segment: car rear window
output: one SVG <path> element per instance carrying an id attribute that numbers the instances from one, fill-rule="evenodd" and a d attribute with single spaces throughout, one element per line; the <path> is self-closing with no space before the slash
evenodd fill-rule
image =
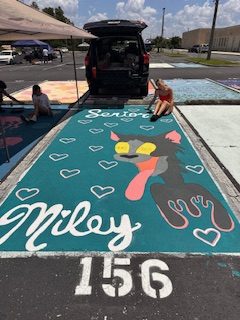
<path id="1" fill-rule="evenodd" d="M 138 62 L 139 60 L 140 49 L 137 37 L 107 37 L 105 38 L 97 39 L 96 46 L 98 65 L 99 68 L 103 69 L 111 67 L 129 67 L 130 61 L 133 60 Z"/>

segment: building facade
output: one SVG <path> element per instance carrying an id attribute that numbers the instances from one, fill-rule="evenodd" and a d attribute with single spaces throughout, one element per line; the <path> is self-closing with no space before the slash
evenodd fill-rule
<path id="1" fill-rule="evenodd" d="M 240 25 L 236 25 L 238 26 L 234 26 L 223 28 L 216 28 L 214 33 L 213 46 L 212 50 L 227 51 L 240 52 Z M 200 28 L 183 33 L 182 40 L 182 48 L 190 49 L 194 44 L 207 44 L 209 43 L 211 28 Z"/>

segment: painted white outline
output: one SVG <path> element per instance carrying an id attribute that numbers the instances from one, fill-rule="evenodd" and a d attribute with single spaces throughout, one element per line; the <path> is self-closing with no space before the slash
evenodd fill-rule
<path id="1" fill-rule="evenodd" d="M 112 128 L 119 125 L 117 124 L 119 123 L 111 123 L 108 122 L 104 123 L 104 127 L 105 126 L 109 128 Z"/>
<path id="2" fill-rule="evenodd" d="M 92 152 L 96 152 L 101 150 L 105 147 L 101 146 L 97 146 L 91 145 L 93 146 L 89 146 L 89 148 Z"/>
<path id="3" fill-rule="evenodd" d="M 72 142 L 76 141 L 76 138 L 63 138 L 59 139 L 60 142 L 66 144 L 72 143 Z"/>
<path id="4" fill-rule="evenodd" d="M 93 129 L 89 129 L 89 133 L 90 132 L 93 134 L 98 134 L 104 132 L 104 130 L 100 128 L 99 129 L 95 128 L 91 128 Z"/>
<path id="5" fill-rule="evenodd" d="M 70 156 L 68 155 L 70 154 L 62 154 L 52 153 L 54 154 L 50 154 L 49 157 L 51 160 L 56 162 L 64 159 Z"/>
<path id="6" fill-rule="evenodd" d="M 202 229 L 197 228 L 193 230 L 193 235 L 200 240 L 209 245 L 213 247 L 215 247 L 218 242 L 219 241 L 221 237 L 221 233 L 217 230 L 213 228 L 208 228 L 204 230 Z M 203 238 L 199 235 L 197 234 L 200 232 L 207 236 L 210 232 L 214 232 L 216 235 L 215 239 L 211 242 Z"/>
<path id="7" fill-rule="evenodd" d="M 105 170 L 109 170 L 118 165 L 118 162 L 116 161 L 110 161 L 102 160 L 97 163 Z M 107 165 L 104 165 L 105 164 Z"/>
<path id="8" fill-rule="evenodd" d="M 37 188 L 22 188 L 20 189 L 15 193 L 16 197 L 22 201 L 26 200 L 33 197 L 39 193 L 41 191 Z M 35 192 L 30 195 L 24 197 L 19 194 L 19 193 L 23 191 L 25 191 L 29 192 L 33 191 Z"/>
<path id="9" fill-rule="evenodd" d="M 188 165 L 184 167 L 187 169 L 187 170 L 197 174 L 201 174 L 204 170 L 204 167 L 201 165 Z M 201 169 L 199 171 L 194 169 L 198 168 L 197 167 Z"/>
<path id="10" fill-rule="evenodd" d="M 130 122 L 134 120 L 133 118 L 123 118 L 119 120 L 126 122 Z"/>
<path id="11" fill-rule="evenodd" d="M 94 185 L 96 186 L 92 186 L 90 189 L 93 194 L 98 198 L 101 199 L 101 198 L 114 192 L 115 190 L 115 188 L 111 186 L 109 186 L 103 187 L 99 185 Z M 102 191 L 106 190 L 107 189 L 112 189 L 107 192 L 103 193 L 100 196 L 95 190 L 94 192 L 94 188 L 97 188 L 101 190 Z"/>
<path id="12" fill-rule="evenodd" d="M 154 126 L 150 126 L 142 125 L 141 124 L 140 129 L 147 131 L 153 130 L 155 127 Z"/>
<path id="13" fill-rule="evenodd" d="M 160 121 L 165 123 L 169 123 L 173 122 L 173 119 L 160 119 Z"/>
<path id="14" fill-rule="evenodd" d="M 88 124 L 92 122 L 92 120 L 78 120 L 78 123 L 84 124 L 82 125 Z"/>
<path id="15" fill-rule="evenodd" d="M 63 169 L 60 171 L 60 175 L 64 178 L 67 179 L 79 174 L 80 174 L 80 170 L 78 169 L 70 169 L 72 170 L 67 169 Z M 66 176 L 65 174 L 64 176 L 64 173 L 65 171 L 69 173 L 70 173 L 70 174 Z M 74 173 L 71 174 L 71 172 L 73 172 L 74 170 Z"/>
<path id="16" fill-rule="evenodd" d="M 129 108 L 127 111 L 131 113 L 135 113 L 141 111 L 140 109 L 136 108 Z"/>

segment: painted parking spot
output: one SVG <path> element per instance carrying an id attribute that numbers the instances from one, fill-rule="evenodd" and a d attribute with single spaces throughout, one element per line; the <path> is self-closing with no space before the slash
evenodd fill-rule
<path id="1" fill-rule="evenodd" d="M 106 110 L 97 109 L 80 112 L 73 117 L 27 173 L 17 184 L 12 192 L 1 206 L 0 229 L 1 229 L 0 250 L 22 252 L 26 251 L 67 252 L 91 251 L 160 252 L 240 252 L 239 233 L 239 225 L 232 211 L 197 154 L 174 117 L 170 115 L 155 123 L 150 123 L 143 109 L 130 106 L 121 110 L 112 109 Z"/>
<path id="2" fill-rule="evenodd" d="M 3 139 L 0 137 L 0 180 L 7 175 L 10 170 L 27 154 L 31 148 L 36 145 L 43 135 L 47 133 L 63 116 L 67 110 L 67 106 L 63 105 L 51 106 L 53 111 L 53 117 L 40 117 L 36 124 L 27 124 L 22 120 L 21 115 L 27 116 L 30 113 L 32 113 L 33 105 L 25 106 L 20 106 L 20 108 L 15 108 L 4 105 L 4 112 L 1 113 L 0 118 L 2 124 L 5 132 L 6 142 L 8 149 L 9 157 L 11 162 L 7 162 L 7 157 Z"/>
<path id="3" fill-rule="evenodd" d="M 45 81 L 40 83 L 39 84 L 39 85 L 44 93 L 48 95 L 50 101 L 58 101 L 59 103 L 66 104 L 72 103 L 77 101 L 76 85 L 75 81 Z M 15 98 L 21 101 L 28 101 L 32 99 L 32 87 L 31 87 L 24 89 L 12 94 Z M 78 81 L 78 86 L 79 96 L 83 95 L 88 89 L 88 85 L 86 81 Z M 8 101 L 8 99 L 5 100 Z"/>
<path id="4" fill-rule="evenodd" d="M 181 68 L 207 68 L 208 66 L 203 65 L 195 63 L 171 63 L 174 67 Z"/>
<path id="5" fill-rule="evenodd" d="M 240 97 L 239 93 L 232 90 L 224 87 L 206 79 L 205 80 L 191 79 L 176 79 L 172 80 L 166 80 L 167 83 L 173 88 L 174 96 L 175 101 L 179 103 L 183 103 L 188 100 L 235 100 L 239 101 Z"/>
<path id="6" fill-rule="evenodd" d="M 216 81 L 218 82 L 232 88 L 240 91 L 240 79 L 228 79 L 226 80 L 220 80 Z"/>

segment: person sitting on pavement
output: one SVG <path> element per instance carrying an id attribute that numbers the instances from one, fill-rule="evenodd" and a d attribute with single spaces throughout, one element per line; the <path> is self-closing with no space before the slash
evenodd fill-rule
<path id="1" fill-rule="evenodd" d="M 34 112 L 27 117 L 22 116 L 22 119 L 27 122 L 37 122 L 38 117 L 42 115 L 54 116 L 53 115 L 50 105 L 49 99 L 47 95 L 43 93 L 42 92 L 40 86 L 36 85 L 34 85 L 32 89 L 32 99 L 34 107 Z"/>
<path id="2" fill-rule="evenodd" d="M 156 88 L 154 96 L 149 105 L 147 109 L 152 113 L 151 111 L 151 107 L 154 102 L 158 99 L 156 103 L 154 111 L 152 116 L 150 119 L 151 122 L 158 120 L 161 116 L 170 114 L 173 110 L 174 104 L 173 91 L 163 80 L 159 79 L 156 82 L 156 84 L 157 88 Z"/>
<path id="3" fill-rule="evenodd" d="M 16 102 L 20 104 L 24 104 L 25 103 L 18 100 L 9 94 L 8 94 L 6 90 L 7 88 L 7 86 L 5 82 L 1 80 L 0 81 L 0 112 L 3 112 L 4 111 L 1 106 L 3 101 L 3 96 L 5 96 L 11 99 L 11 100 Z"/>

